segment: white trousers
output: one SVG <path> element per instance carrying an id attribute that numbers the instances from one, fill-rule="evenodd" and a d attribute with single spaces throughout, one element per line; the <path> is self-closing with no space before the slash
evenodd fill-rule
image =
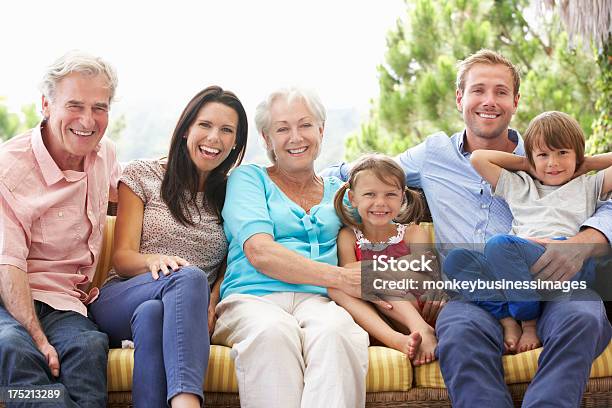
<path id="1" fill-rule="evenodd" d="M 216 310 L 218 318 L 212 339 L 213 343 L 232 347 L 239 389 L 241 407 L 268 408 L 301 408 L 337 407 L 356 408 L 365 406 L 365 381 L 368 365 L 368 334 L 355 323 L 347 311 L 324 296 L 304 293 L 284 292 L 259 297 L 251 295 L 237 294 L 231 295 L 218 304 Z"/>

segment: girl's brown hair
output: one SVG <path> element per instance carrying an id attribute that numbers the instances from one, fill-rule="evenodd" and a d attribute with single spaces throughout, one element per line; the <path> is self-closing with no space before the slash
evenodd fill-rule
<path id="1" fill-rule="evenodd" d="M 359 174 L 365 171 L 370 171 L 382 182 L 387 185 L 396 186 L 405 192 L 405 200 L 395 221 L 402 224 L 408 224 L 412 222 L 418 224 L 422 219 L 424 213 L 424 209 L 420 194 L 408 188 L 405 183 L 405 174 L 401 167 L 390 158 L 381 154 L 369 154 L 364 156 L 356 162 L 350 171 L 348 180 L 336 193 L 334 200 L 334 206 L 339 217 L 343 224 L 349 226 L 356 228 L 359 223 L 354 210 L 344 204 L 344 198 L 346 191 L 355 187 Z"/>
<path id="2" fill-rule="evenodd" d="M 550 111 L 539 114 L 531 121 L 524 135 L 524 143 L 526 156 L 531 166 L 535 166 L 533 156 L 533 152 L 535 148 L 539 148 L 546 147 L 550 149 L 573 149 L 576 155 L 576 168 L 580 167 L 584 161 L 585 141 L 585 136 L 578 122 L 573 118 L 565 113 L 556 111 Z"/>

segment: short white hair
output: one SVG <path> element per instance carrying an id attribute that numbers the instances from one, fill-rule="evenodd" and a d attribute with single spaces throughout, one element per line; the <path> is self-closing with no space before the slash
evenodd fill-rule
<path id="1" fill-rule="evenodd" d="M 278 99 L 283 99 L 289 104 L 298 99 L 302 100 L 318 122 L 324 124 L 326 117 L 326 110 L 317 94 L 313 90 L 297 87 L 281 88 L 273 92 L 263 101 L 256 107 L 255 117 L 255 121 L 257 129 L 260 134 L 268 131 L 270 124 L 270 109 L 274 101 Z"/>
<path id="2" fill-rule="evenodd" d="M 295 100 L 302 100 L 315 119 L 320 125 L 324 125 L 326 118 L 326 110 L 319 97 L 313 90 L 295 86 L 285 88 L 281 88 L 269 94 L 267 98 L 256 106 L 255 117 L 255 122 L 258 133 L 263 136 L 263 134 L 268 132 L 271 120 L 270 113 L 271 107 L 274 102 L 279 99 L 285 100 L 289 105 Z M 274 153 L 269 146 L 266 146 L 267 155 L 274 164 L 276 162 Z"/>
<path id="3" fill-rule="evenodd" d="M 105 77 L 110 94 L 110 98 L 109 103 L 113 101 L 118 83 L 118 80 L 115 68 L 103 59 L 78 50 L 73 50 L 65 54 L 55 61 L 49 66 L 44 74 L 40 87 L 42 94 L 48 99 L 53 101 L 56 88 L 58 83 L 64 78 L 72 73 L 77 72 L 86 75 L 96 76 L 101 74 Z"/>

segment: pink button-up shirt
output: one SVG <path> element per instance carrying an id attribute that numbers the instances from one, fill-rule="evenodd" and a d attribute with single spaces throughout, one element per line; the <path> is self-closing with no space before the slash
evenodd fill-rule
<path id="1" fill-rule="evenodd" d="M 84 172 L 60 170 L 44 145 L 40 125 L 35 128 L 0 145 L 0 264 L 11 265 L 27 273 L 33 299 L 43 302 L 59 310 L 72 310 L 87 316 L 86 305 L 94 301 L 98 295 L 97 287 L 85 293 L 94 275 L 101 248 L 108 200 L 117 201 L 117 184 L 120 172 L 113 144 L 105 138 L 85 159 Z"/>

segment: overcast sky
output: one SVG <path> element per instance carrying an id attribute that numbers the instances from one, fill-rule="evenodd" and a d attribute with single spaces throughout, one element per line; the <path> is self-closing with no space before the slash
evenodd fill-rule
<path id="1" fill-rule="evenodd" d="M 3 61 L 0 67 L 0 94 L 13 109 L 31 101 L 39 102 L 38 81 L 46 65 L 69 49 L 81 49 L 103 56 L 116 66 L 119 76 L 118 100 L 113 110 L 121 112 L 136 104 L 151 105 L 152 110 L 161 101 L 176 100 L 177 113 L 194 93 L 207 85 L 218 84 L 237 93 L 244 103 L 251 119 L 255 106 L 267 93 L 281 85 L 298 84 L 311 87 L 318 91 L 328 108 L 355 108 L 366 113 L 370 99 L 378 94 L 376 67 L 384 58 L 387 31 L 403 13 L 405 7 L 401 0 L 365 1 L 336 0 L 282 1 L 263 0 L 245 1 L 168 1 L 161 3 L 123 0 L 98 2 L 57 0 L 41 2 L 19 0 L 6 2 L 2 5 L 2 23 L 0 27 Z"/>

